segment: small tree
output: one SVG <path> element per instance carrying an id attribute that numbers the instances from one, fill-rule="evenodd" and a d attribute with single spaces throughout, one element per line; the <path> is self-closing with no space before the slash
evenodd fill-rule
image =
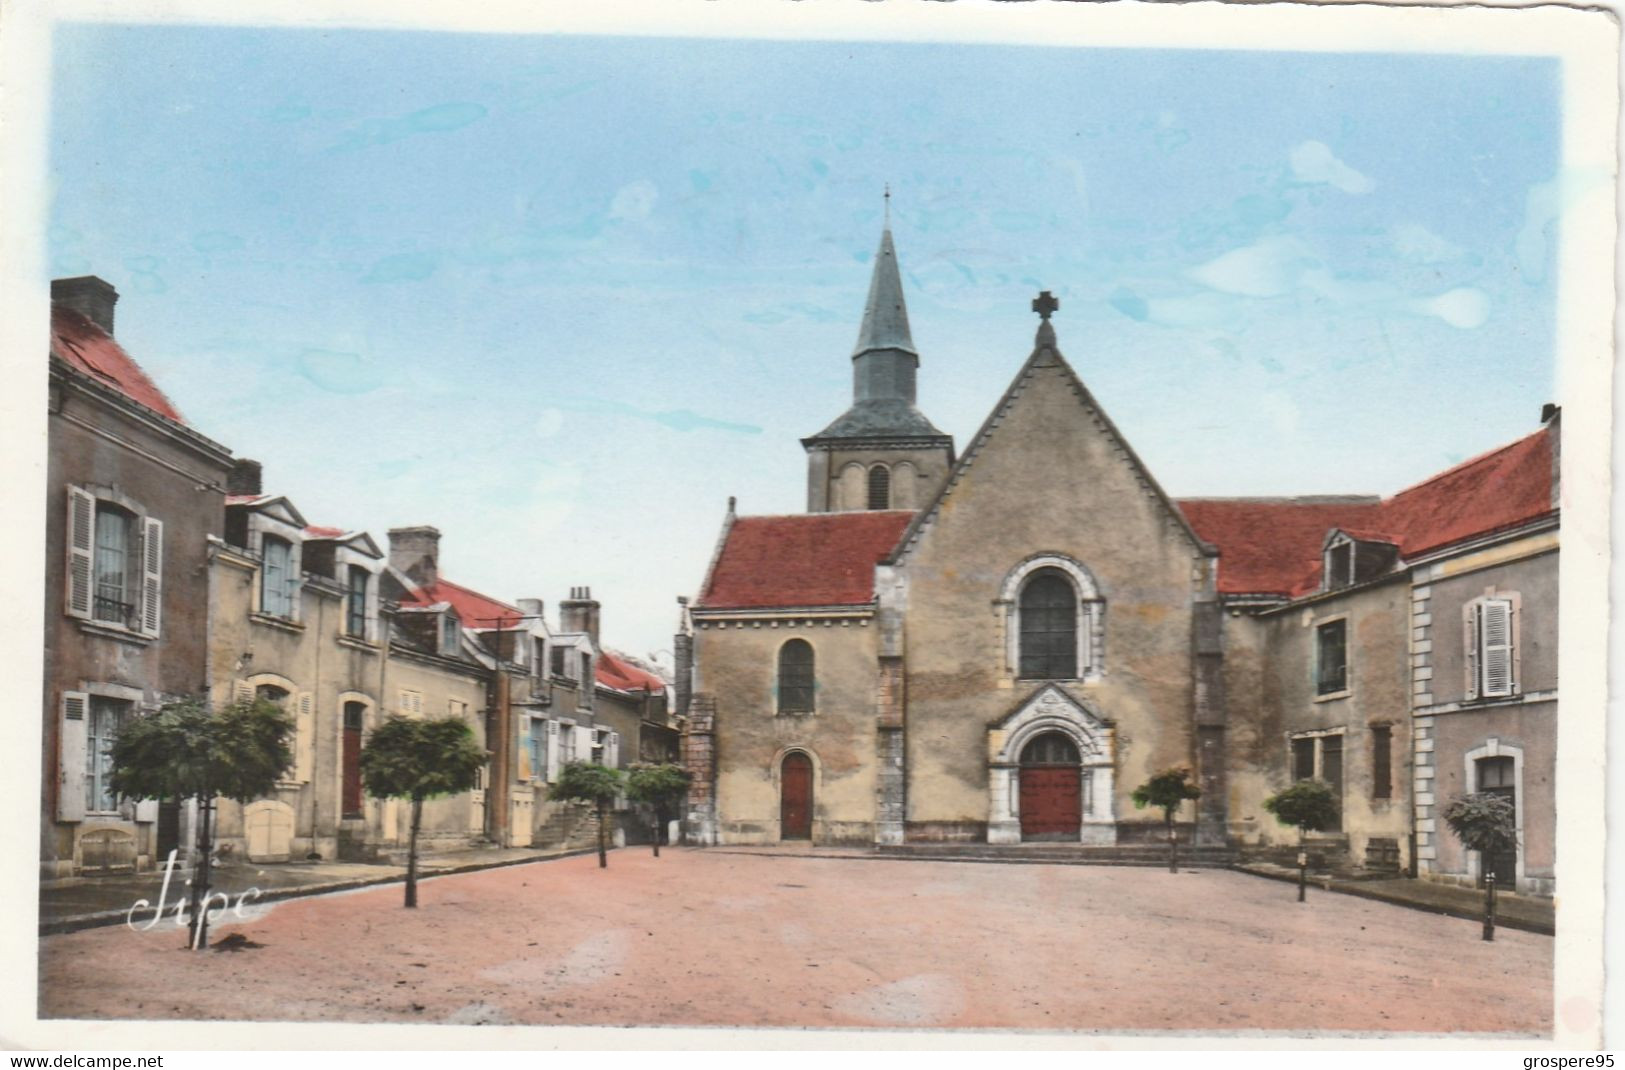
<path id="1" fill-rule="evenodd" d="M 595 805 L 598 816 L 598 851 L 600 868 L 607 867 L 606 839 L 609 807 L 625 788 L 625 781 L 619 770 L 599 765 L 575 761 L 566 764 L 561 771 L 558 782 L 551 788 L 549 798 L 557 800 L 576 800 L 589 802 Z"/>
<path id="2" fill-rule="evenodd" d="M 1515 850 L 1517 845 L 1516 812 L 1514 804 L 1503 796 L 1487 792 L 1455 796 L 1442 810 L 1443 817 L 1464 848 L 1480 852 L 1481 868 L 1486 875 L 1484 939 L 1493 940 L 1495 896 L 1498 875 L 1492 872 L 1490 860 L 1497 855 Z M 1515 874 L 1507 875 L 1515 881 Z"/>
<path id="3" fill-rule="evenodd" d="M 1338 822 L 1339 812 L 1335 794 L 1330 786 L 1322 781 L 1310 779 L 1299 781 L 1264 801 L 1264 808 L 1276 817 L 1279 824 L 1298 827 L 1299 833 L 1299 902 L 1304 901 L 1305 893 L 1307 860 L 1304 854 L 1304 844 L 1307 832 L 1324 830 L 1332 827 Z"/>
<path id="4" fill-rule="evenodd" d="M 164 705 L 155 712 L 134 718 L 121 729 L 111 748 L 111 789 L 123 799 L 151 798 L 198 801 L 197 852 L 189 896 L 190 941 L 195 950 L 207 946 L 207 919 L 212 861 L 214 800 L 222 796 L 242 803 L 270 794 L 293 760 L 289 741 L 294 729 L 291 717 L 278 704 L 262 698 L 234 702 L 215 712 L 205 700 L 195 698 Z"/>
<path id="5" fill-rule="evenodd" d="M 477 745 L 469 725 L 457 718 L 421 720 L 392 715 L 370 733 L 360 756 L 361 773 L 368 794 L 378 798 L 406 798 L 412 801 L 405 907 L 417 907 L 417 851 L 423 802 L 430 797 L 467 791 L 475 785 L 478 772 L 487 763 L 487 753 Z"/>
<path id="6" fill-rule="evenodd" d="M 648 804 L 652 807 L 654 816 L 653 854 L 658 858 L 661 835 L 671 810 L 679 805 L 686 794 L 691 776 L 683 767 L 672 764 L 654 764 L 638 763 L 630 768 L 627 784 L 627 794 L 632 800 Z"/>
<path id="7" fill-rule="evenodd" d="M 1192 773 L 1188 768 L 1176 767 L 1158 773 L 1134 790 L 1131 797 L 1136 807 L 1142 809 L 1148 806 L 1163 808 L 1170 852 L 1170 872 L 1177 873 L 1177 841 L 1173 823 L 1175 813 L 1183 804 L 1185 800 L 1199 798 L 1202 792 L 1191 780 Z"/>

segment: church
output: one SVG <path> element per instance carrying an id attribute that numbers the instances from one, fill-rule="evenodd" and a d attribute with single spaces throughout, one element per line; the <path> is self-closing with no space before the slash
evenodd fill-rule
<path id="1" fill-rule="evenodd" d="M 1491 863 L 1450 843 L 1436 814 L 1451 793 L 1492 790 L 1517 797 L 1519 857 L 1493 861 L 1528 891 L 1551 892 L 1556 715 L 1557 407 L 1548 406 L 1535 433 L 1393 495 L 1172 500 L 1064 357 L 1051 319 L 1059 304 L 1047 291 L 1032 302 L 1039 319 L 1033 347 L 979 430 L 960 450 L 915 405 L 921 358 L 913 343 L 890 226 L 882 234 L 853 359 L 851 407 L 807 439 L 807 513 L 780 517 L 728 514 L 698 594 L 686 606 L 677 648 L 691 790 L 686 831 L 693 842 L 859 844 L 1060 842 L 1111 847 L 1160 838 L 1161 811 L 1135 809 L 1132 791 L 1164 768 L 1189 768 L 1203 794 L 1180 814 L 1180 840 L 1221 849 L 1296 843 L 1263 809 L 1263 799 L 1301 778 L 1329 783 L 1340 803 L 1340 825 L 1317 838 L 1333 864 L 1471 883 Z"/>

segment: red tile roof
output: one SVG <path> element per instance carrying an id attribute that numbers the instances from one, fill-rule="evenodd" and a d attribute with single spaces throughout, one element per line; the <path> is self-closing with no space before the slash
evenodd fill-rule
<path id="1" fill-rule="evenodd" d="M 517 608 L 441 578 L 433 585 L 414 589 L 400 604 L 405 608 L 427 608 L 443 602 L 448 603 L 456 612 L 464 627 L 472 629 L 494 629 L 500 626 L 504 628 L 514 628 L 521 624 L 522 613 Z"/>
<path id="2" fill-rule="evenodd" d="M 1326 535 L 1335 527 L 1358 539 L 1394 543 L 1403 557 L 1415 557 L 1466 539 L 1514 527 L 1553 513 L 1551 433 L 1544 429 L 1508 445 L 1481 455 L 1379 502 L 1277 499 L 1195 499 L 1177 503 L 1201 538 L 1220 548 L 1218 590 L 1225 594 L 1267 594 L 1297 596 L 1313 591 L 1320 582 L 1321 550 Z"/>
<path id="3" fill-rule="evenodd" d="M 915 513 L 908 511 L 876 511 L 737 518 L 733 521 L 706 587 L 697 600 L 697 608 L 754 608 L 867 604 L 873 601 L 874 566 L 892 550 Z"/>
<path id="4" fill-rule="evenodd" d="M 596 667 L 597 683 L 620 691 L 637 692 L 645 691 L 663 693 L 667 685 L 660 677 L 634 666 L 608 650 L 603 650 Z"/>
<path id="5" fill-rule="evenodd" d="M 1176 502 L 1202 540 L 1219 546 L 1218 589 L 1221 594 L 1291 595 L 1318 582 L 1323 540 L 1330 529 L 1346 525 L 1368 525 L 1374 520 L 1382 505 L 1375 498 L 1363 503 L 1352 500 L 1340 502 L 1284 499 L 1201 499 Z"/>
<path id="6" fill-rule="evenodd" d="M 52 304 L 51 352 L 75 369 L 115 389 L 162 416 L 177 422 L 185 421 L 162 392 L 120 345 L 100 327 L 79 312 L 63 305 Z"/>
<path id="7" fill-rule="evenodd" d="M 304 534 L 313 538 L 338 538 L 347 533 L 342 529 L 334 527 L 317 525 L 307 525 L 304 529 Z"/>

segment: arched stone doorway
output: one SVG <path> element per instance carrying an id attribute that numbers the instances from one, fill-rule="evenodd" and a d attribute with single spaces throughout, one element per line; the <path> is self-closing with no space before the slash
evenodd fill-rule
<path id="1" fill-rule="evenodd" d="M 1032 837 L 1096 844 L 1114 844 L 1117 838 L 1115 810 L 1115 733 L 1113 725 L 1060 686 L 1050 684 L 1036 690 L 989 729 L 988 797 L 989 801 L 988 843 L 1016 843 Z M 1030 813 L 1036 799 L 1037 813 Z M 1060 827 L 1070 819 L 1070 828 Z"/>
<path id="2" fill-rule="evenodd" d="M 1082 817 L 1082 771 L 1078 748 L 1067 735 L 1059 731 L 1048 731 L 1035 736 L 1024 747 L 1020 756 L 1018 808 L 1022 841 L 1077 841 Z"/>
<path id="3" fill-rule="evenodd" d="M 809 757 L 801 751 L 792 751 L 784 756 L 780 770 L 781 807 L 780 824 L 780 840 L 810 840 L 812 833 L 813 799 L 813 766 Z"/>

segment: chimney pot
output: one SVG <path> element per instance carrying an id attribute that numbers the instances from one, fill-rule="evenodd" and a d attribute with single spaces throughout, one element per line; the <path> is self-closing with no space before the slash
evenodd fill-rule
<path id="1" fill-rule="evenodd" d="M 111 284 L 95 275 L 53 280 L 51 284 L 51 301 L 78 312 L 97 325 L 111 337 L 114 333 L 114 308 L 119 298 L 117 291 Z"/>
<path id="2" fill-rule="evenodd" d="M 260 462 L 246 458 L 236 458 L 227 476 L 227 493 L 231 495 L 262 495 L 262 466 Z"/>
<path id="3" fill-rule="evenodd" d="M 431 587 L 438 582 L 438 550 L 441 534 L 437 528 L 430 526 L 416 526 L 389 529 L 388 534 L 390 565 L 406 574 L 422 587 Z"/>

